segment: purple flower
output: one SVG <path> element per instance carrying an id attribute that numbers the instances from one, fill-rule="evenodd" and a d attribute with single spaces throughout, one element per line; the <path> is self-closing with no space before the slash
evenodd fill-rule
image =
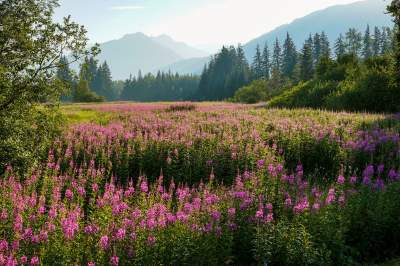
<path id="1" fill-rule="evenodd" d="M 99 244 L 102 250 L 107 250 L 109 246 L 109 237 L 106 235 L 105 235 L 101 237 L 100 242 Z"/>
<path id="2" fill-rule="evenodd" d="M 31 258 L 30 265 L 39 265 L 39 258 L 36 256 L 35 256 Z"/>
<path id="3" fill-rule="evenodd" d="M 112 256 L 110 260 L 110 264 L 113 266 L 118 266 L 119 264 L 119 257 L 117 256 Z"/>
<path id="4" fill-rule="evenodd" d="M 147 193 L 148 191 L 148 185 L 146 180 L 143 180 L 140 186 L 140 188 L 142 192 Z"/>
<path id="5" fill-rule="evenodd" d="M 259 211 L 258 209 L 255 215 L 256 218 L 258 219 L 262 219 L 264 217 L 264 213 L 263 210 L 259 209 Z"/>
<path id="6" fill-rule="evenodd" d="M 236 213 L 236 209 L 234 208 L 229 208 L 228 210 L 228 214 L 229 218 L 233 218 L 234 217 Z"/>
<path id="7" fill-rule="evenodd" d="M 342 175 L 340 175 L 337 180 L 337 183 L 340 184 L 344 184 L 345 182 L 345 177 Z"/>
<path id="8" fill-rule="evenodd" d="M 265 164 L 265 160 L 261 160 L 263 159 L 257 161 L 257 166 L 259 169 L 263 168 L 264 164 Z"/>
<path id="9" fill-rule="evenodd" d="M 156 238 L 154 236 L 150 235 L 149 237 L 148 235 L 147 243 L 149 246 L 153 246 L 155 244 L 156 240 Z"/>

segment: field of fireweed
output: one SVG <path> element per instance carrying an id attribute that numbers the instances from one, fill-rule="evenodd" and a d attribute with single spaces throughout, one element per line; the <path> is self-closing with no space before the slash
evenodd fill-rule
<path id="1" fill-rule="evenodd" d="M 49 151 L 47 160 L 24 175 L 18 174 L 10 165 L 0 183 L 0 265 L 270 265 L 360 265 L 380 263 L 400 256 L 400 115 L 350 114 L 308 110 L 267 110 L 261 107 L 218 103 L 136 104 L 120 103 L 115 104 L 63 106 L 66 117 L 65 132 L 54 143 Z"/>

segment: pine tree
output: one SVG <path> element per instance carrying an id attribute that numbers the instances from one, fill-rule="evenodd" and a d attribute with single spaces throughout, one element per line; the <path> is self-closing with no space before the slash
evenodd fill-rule
<path id="1" fill-rule="evenodd" d="M 372 41 L 372 44 L 373 56 L 378 56 L 380 54 L 381 48 L 381 33 L 379 28 L 377 27 L 375 27 L 374 30 L 374 37 Z"/>
<path id="2" fill-rule="evenodd" d="M 339 58 L 343 56 L 346 52 L 346 44 L 345 46 L 344 38 L 342 34 L 340 34 L 340 35 L 336 41 L 335 44 L 334 48 L 335 52 L 336 58 Z"/>
<path id="3" fill-rule="evenodd" d="M 293 78 L 294 71 L 297 61 L 297 53 L 295 45 L 292 39 L 289 34 L 287 32 L 287 36 L 283 46 L 282 65 L 282 72 L 284 76 L 291 78 Z"/>
<path id="4" fill-rule="evenodd" d="M 321 57 L 326 58 L 330 58 L 331 54 L 331 51 L 329 39 L 325 32 L 323 31 L 321 34 L 320 41 L 321 39 Z"/>
<path id="5" fill-rule="evenodd" d="M 266 42 L 263 51 L 262 58 L 262 62 L 263 68 L 264 78 L 268 80 L 269 79 L 270 79 L 271 64 L 270 59 L 270 54 L 269 50 L 268 45 Z"/>
<path id="6" fill-rule="evenodd" d="M 272 61 L 272 71 L 276 73 L 281 73 L 282 61 L 282 57 L 281 48 L 278 39 L 276 39 L 273 52 Z"/>
<path id="7" fill-rule="evenodd" d="M 72 70 L 70 69 L 68 59 L 64 56 L 60 58 L 60 60 L 59 65 L 57 69 L 56 76 L 60 81 L 62 81 L 65 87 L 65 92 L 64 90 L 61 96 L 61 101 L 70 101 L 72 100 L 72 96 L 73 90 L 75 83 L 75 79 Z"/>
<path id="8" fill-rule="evenodd" d="M 360 51 L 362 47 L 362 34 L 354 28 L 350 28 L 346 34 L 346 45 L 348 53 L 354 54 L 354 55 L 358 56 L 360 55 Z"/>
<path id="9" fill-rule="evenodd" d="M 389 13 L 393 16 L 393 18 L 395 25 L 396 32 L 395 33 L 395 40 L 394 38 L 395 44 L 395 51 L 394 49 L 395 57 L 395 76 L 397 85 L 397 89 L 400 90 L 400 2 L 397 0 L 393 0 L 389 6 L 388 5 L 388 9 Z"/>
<path id="10" fill-rule="evenodd" d="M 364 35 L 363 44 L 363 49 L 362 54 L 364 58 L 364 59 L 368 59 L 373 55 L 372 46 L 372 41 L 370 33 L 370 28 L 368 24 Z"/>
<path id="11" fill-rule="evenodd" d="M 254 80 L 260 79 L 263 77 L 262 62 L 262 58 L 261 54 L 260 47 L 258 44 L 256 48 L 256 53 L 253 59 L 252 68 L 252 75 Z"/>
<path id="12" fill-rule="evenodd" d="M 116 96 L 113 90 L 111 72 L 108 65 L 106 61 L 97 69 L 97 72 L 95 78 L 93 82 L 93 91 L 97 93 L 98 95 L 103 96 L 108 100 L 115 100 Z"/>
<path id="13" fill-rule="evenodd" d="M 390 28 L 383 27 L 382 29 L 381 40 L 381 46 L 380 44 L 381 49 L 380 54 L 382 55 L 387 54 L 390 50 L 391 45 L 390 41 L 391 35 Z"/>
<path id="14" fill-rule="evenodd" d="M 315 33 L 315 34 L 312 40 L 313 42 L 312 51 L 313 49 L 313 58 L 314 64 L 317 64 L 321 56 L 321 39 L 319 33 Z"/>
<path id="15" fill-rule="evenodd" d="M 310 38 L 305 42 L 302 50 L 300 66 L 300 79 L 304 81 L 306 81 L 312 79 L 314 74 L 313 59 L 313 55 L 312 46 L 313 42 L 310 35 Z"/>

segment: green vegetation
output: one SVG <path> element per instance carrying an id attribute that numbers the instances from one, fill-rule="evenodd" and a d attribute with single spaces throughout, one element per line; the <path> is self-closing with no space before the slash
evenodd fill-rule
<path id="1" fill-rule="evenodd" d="M 240 89 L 236 91 L 234 96 L 231 101 L 238 102 L 251 104 L 255 103 L 268 100 L 269 97 L 267 87 L 267 82 L 264 80 L 255 80 L 250 84 L 241 88 Z"/>
<path id="2" fill-rule="evenodd" d="M 56 1 L 46 1 L 42 0 L 28 1 L 23 0 L 19 1 L 4 1 L 0 2 L 0 99 L 0 173 L 4 170 L 6 165 L 11 164 L 16 168 L 26 169 L 30 165 L 38 161 L 45 153 L 47 146 L 58 132 L 59 119 L 57 113 L 57 101 L 64 88 L 54 76 L 59 64 L 61 55 L 67 51 L 71 52 L 74 60 L 78 60 L 83 55 L 95 54 L 98 52 L 95 46 L 91 51 L 86 51 L 87 41 L 85 29 L 67 18 L 61 23 L 54 23 L 52 17 L 54 9 L 58 5 Z"/>

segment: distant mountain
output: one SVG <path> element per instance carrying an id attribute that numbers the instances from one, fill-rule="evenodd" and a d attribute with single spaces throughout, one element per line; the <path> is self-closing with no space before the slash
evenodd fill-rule
<path id="1" fill-rule="evenodd" d="M 174 73 L 176 72 L 182 74 L 196 74 L 200 75 L 201 74 L 204 67 L 204 65 L 208 63 L 210 59 L 210 57 L 196 57 L 198 58 L 193 58 L 182 60 L 172 64 L 163 67 L 156 70 L 160 70 L 166 72 L 170 71 Z"/>
<path id="2" fill-rule="evenodd" d="M 161 35 L 156 37 L 152 37 L 152 39 L 165 47 L 169 48 L 179 55 L 180 56 L 185 59 L 191 58 L 202 57 L 208 56 L 208 53 L 203 51 L 196 48 L 191 47 L 183 42 L 177 42 L 173 40 L 170 36 L 166 35 Z"/>
<path id="3" fill-rule="evenodd" d="M 378 0 L 367 0 L 345 5 L 338 5 L 330 7 L 326 9 L 314 12 L 304 17 L 297 19 L 290 23 L 281 26 L 251 41 L 244 45 L 244 50 L 250 63 L 252 60 L 258 43 L 262 48 L 267 41 L 271 51 L 275 39 L 278 38 L 282 44 L 288 31 L 296 45 L 298 50 L 302 47 L 303 43 L 310 33 L 314 33 L 324 31 L 328 35 L 332 46 L 335 39 L 342 33 L 344 34 L 349 28 L 353 27 L 363 32 L 368 24 L 372 27 L 377 26 L 393 26 L 390 15 L 385 14 L 385 12 L 388 1 Z M 192 60 L 185 60 L 177 62 L 170 66 L 171 69 L 184 73 L 198 73 L 198 70 L 203 68 L 205 63 L 209 57 L 207 58 Z"/>
<path id="4" fill-rule="evenodd" d="M 378 0 L 367 0 L 349 4 L 333 6 L 310 14 L 304 17 L 295 20 L 289 24 L 283 25 L 251 41 L 244 46 L 245 53 L 248 59 L 252 59 L 254 55 L 258 43 L 262 48 L 267 41 L 271 51 L 275 39 L 278 38 L 282 44 L 287 32 L 291 35 L 298 49 L 302 46 L 305 40 L 310 33 L 325 31 L 332 43 L 341 33 L 345 33 L 350 27 L 355 28 L 364 32 L 368 23 L 371 26 L 392 26 L 393 24 L 389 15 L 385 13 L 388 1 Z"/>
<path id="5" fill-rule="evenodd" d="M 136 75 L 140 69 L 144 73 L 151 72 L 157 69 L 160 69 L 165 66 L 188 58 L 206 56 L 207 53 L 191 47 L 181 42 L 177 42 L 168 36 L 164 35 L 156 37 L 150 37 L 142 33 L 135 33 L 126 35 L 120 39 L 107 42 L 100 44 L 101 52 L 98 58 L 100 62 L 105 61 L 109 64 L 112 74 L 113 79 L 125 79 L 131 75 L 129 74 Z"/>

